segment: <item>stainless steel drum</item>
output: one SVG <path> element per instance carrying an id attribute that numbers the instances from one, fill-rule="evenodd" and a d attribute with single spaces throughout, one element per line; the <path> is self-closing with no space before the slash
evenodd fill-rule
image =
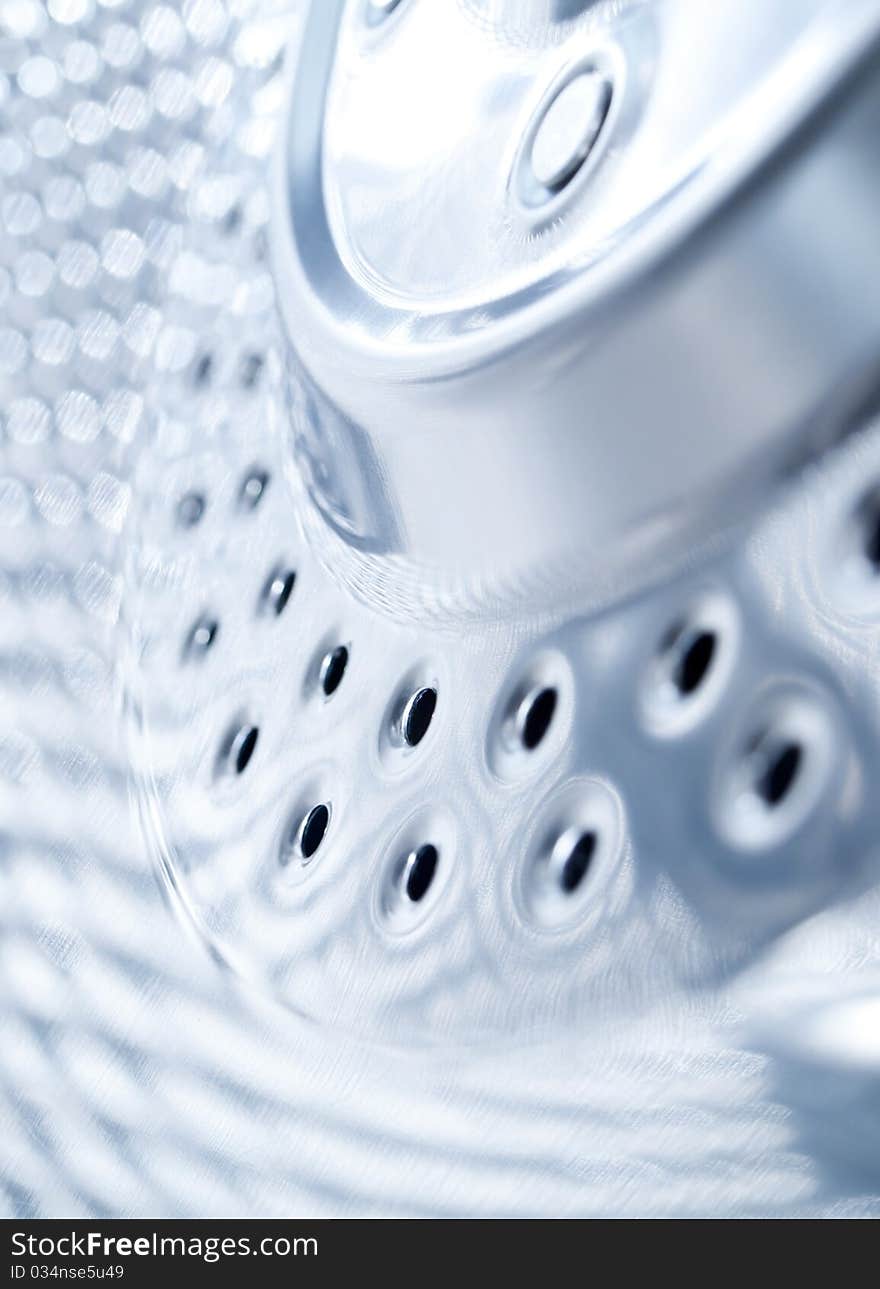
<path id="1" fill-rule="evenodd" d="M 0 686 L 0 1207 L 11 1215 L 876 1214 L 880 1209 L 880 800 L 872 787 L 880 743 L 880 307 L 880 2 L 873 0 L 228 0 L 0 0 Z"/>

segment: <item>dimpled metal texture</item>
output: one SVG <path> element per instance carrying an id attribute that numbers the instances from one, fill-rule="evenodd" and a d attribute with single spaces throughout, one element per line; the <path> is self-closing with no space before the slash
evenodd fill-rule
<path id="1" fill-rule="evenodd" d="M 463 613 L 454 597 L 401 602 L 371 562 L 344 567 L 310 516 L 289 439 L 300 393 L 290 380 L 267 254 L 268 165 L 283 100 L 283 52 L 302 5 L 194 0 L 179 7 L 83 0 L 0 0 L 0 458 L 0 1209 L 14 1216 L 777 1214 L 874 1216 L 880 1208 L 880 975 L 878 967 L 880 805 L 873 784 L 880 730 L 880 430 L 870 424 L 789 486 L 741 539 L 624 606 L 588 617 L 575 602 L 532 613 Z"/>

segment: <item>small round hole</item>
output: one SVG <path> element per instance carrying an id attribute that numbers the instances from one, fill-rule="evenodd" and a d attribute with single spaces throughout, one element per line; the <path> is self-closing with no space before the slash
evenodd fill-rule
<path id="1" fill-rule="evenodd" d="M 666 737 L 686 734 L 708 718 L 726 693 L 739 651 L 740 623 L 736 605 L 725 592 L 704 591 L 693 598 L 688 607 L 667 626 L 647 662 L 640 685 L 639 700 L 645 724 L 653 735 Z"/>
<path id="2" fill-rule="evenodd" d="M 832 704 L 821 694 L 805 686 L 785 685 L 754 697 L 752 715 L 734 735 L 722 757 L 716 782 L 716 817 L 720 830 L 736 848 L 753 852 L 788 843 L 823 802 L 830 804 L 832 788 L 839 784 L 846 761 L 845 742 Z M 804 833 L 801 840 L 808 846 L 809 835 Z"/>
<path id="3" fill-rule="evenodd" d="M 292 570 L 277 570 L 272 574 L 264 587 L 261 598 L 265 610 L 279 616 L 283 613 L 292 595 L 296 581 L 296 572 Z"/>
<path id="4" fill-rule="evenodd" d="M 575 684 L 569 659 L 558 648 L 548 648 L 532 656 L 525 665 L 520 665 L 503 686 L 491 717 L 487 733 L 486 756 L 492 771 L 501 779 L 509 781 L 536 773 L 564 748 L 567 735 L 571 729 L 575 710 Z"/>
<path id="5" fill-rule="evenodd" d="M 186 493 L 179 501 L 177 508 L 177 519 L 181 527 L 192 528 L 200 522 L 206 509 L 206 503 L 203 496 L 195 492 Z"/>
<path id="6" fill-rule="evenodd" d="M 255 387 L 264 367 L 264 357 L 258 353 L 250 353 L 243 358 L 241 364 L 241 383 L 244 388 L 251 389 Z"/>
<path id="7" fill-rule="evenodd" d="M 408 746 L 415 747 L 423 740 L 433 719 L 437 702 L 437 690 L 432 687 L 423 687 L 415 692 L 406 702 L 401 719 L 401 727 L 404 740 Z"/>
<path id="8" fill-rule="evenodd" d="M 239 492 L 239 503 L 241 508 L 246 511 L 254 511 L 262 500 L 269 483 L 270 477 L 267 471 L 255 468 L 248 473 L 243 480 Z"/>
<path id="9" fill-rule="evenodd" d="M 689 638 L 677 660 L 673 674 L 673 681 L 679 693 L 684 697 L 694 694 L 706 678 L 711 668 L 717 647 L 717 637 L 713 631 L 701 631 Z"/>
<path id="10" fill-rule="evenodd" d="M 389 843 L 381 863 L 381 876 L 374 893 L 374 911 L 380 925 L 393 935 L 406 935 L 423 926 L 434 917 L 455 884 L 455 857 L 458 851 L 455 815 L 442 808 L 429 807 L 421 809 L 406 822 Z"/>
<path id="11" fill-rule="evenodd" d="M 219 630 L 219 623 L 215 620 L 204 616 L 196 622 L 191 629 L 184 648 L 184 656 L 188 658 L 197 658 L 202 657 L 214 646 Z"/>
<path id="12" fill-rule="evenodd" d="M 298 840 L 300 853 L 304 861 L 309 861 L 316 853 L 323 841 L 330 821 L 330 806 L 322 803 L 313 807 L 303 819 L 299 829 Z"/>
<path id="13" fill-rule="evenodd" d="M 238 776 L 243 774 L 253 758 L 259 738 L 259 728 L 252 725 L 242 725 L 235 728 L 227 737 L 224 743 L 220 761 L 221 768 L 228 774 Z"/>
<path id="14" fill-rule="evenodd" d="M 346 646 L 340 645 L 328 653 L 322 661 L 320 672 L 320 683 L 324 694 L 328 697 L 335 693 L 342 681 L 349 661 L 349 652 Z"/>
<path id="15" fill-rule="evenodd" d="M 597 846 L 597 835 L 591 831 L 580 834 L 571 846 L 566 845 L 566 853 L 563 859 L 559 875 L 559 883 L 562 890 L 566 895 L 571 895 L 579 889 L 589 871 Z"/>
<path id="16" fill-rule="evenodd" d="M 230 235 L 235 234 L 241 227 L 243 220 L 243 214 L 242 207 L 236 203 L 227 212 L 222 221 L 222 230 L 225 234 Z"/>
<path id="17" fill-rule="evenodd" d="M 431 844 L 424 844 L 409 854 L 404 864 L 404 888 L 407 898 L 414 903 L 421 901 L 425 896 L 430 888 L 435 876 L 439 860 L 439 853 L 437 847 Z"/>
<path id="18" fill-rule="evenodd" d="M 259 732 L 256 727 L 251 727 L 245 734 L 236 751 L 235 760 L 235 772 L 240 775 L 245 771 L 252 758 L 258 742 Z"/>
<path id="19" fill-rule="evenodd" d="M 544 687 L 528 694 L 517 709 L 516 724 L 521 743 L 527 751 L 534 751 L 544 739 L 550 727 L 557 707 L 558 697 L 556 689 L 552 687 Z"/>
<path id="20" fill-rule="evenodd" d="M 535 926 L 550 931 L 573 927 L 586 917 L 601 915 L 603 895 L 622 855 L 625 831 L 621 803 L 610 786 L 599 780 L 578 780 L 569 783 L 542 808 L 542 821 L 533 829 L 515 881 L 513 893 L 525 918 Z"/>
<path id="21" fill-rule="evenodd" d="M 213 373 L 214 363 L 213 356 L 209 353 L 205 353 L 200 356 L 193 369 L 193 383 L 198 387 L 207 385 L 210 381 Z"/>
<path id="22" fill-rule="evenodd" d="M 803 761 L 803 749 L 798 743 L 786 740 L 772 747 L 764 758 L 765 763 L 756 780 L 755 788 L 758 795 L 768 807 L 773 808 L 781 804 L 792 790 L 797 780 Z"/>
<path id="23" fill-rule="evenodd" d="M 379 752 L 386 766 L 391 772 L 401 772 L 418 761 L 412 754 L 426 739 L 435 717 L 441 683 L 432 661 L 425 659 L 413 666 L 400 679 L 391 694 L 383 715 L 379 733 Z"/>
<path id="24" fill-rule="evenodd" d="M 862 554 L 869 567 L 870 572 L 874 575 L 880 575 L 880 487 L 875 487 L 863 499 L 857 509 L 857 520 L 859 529 Z"/>

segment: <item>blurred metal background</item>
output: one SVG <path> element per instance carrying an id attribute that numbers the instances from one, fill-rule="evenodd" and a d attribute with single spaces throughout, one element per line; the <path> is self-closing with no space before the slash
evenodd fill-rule
<path id="1" fill-rule="evenodd" d="M 296 284 L 285 198 L 307 6 L 294 0 L 191 0 L 180 7 L 94 0 L 0 0 L 0 1204 L 17 1216 L 778 1214 L 876 1215 L 880 1202 L 879 804 L 874 785 L 880 727 L 880 434 L 869 405 L 878 313 L 869 270 L 880 243 L 869 217 L 878 171 L 870 150 L 876 4 L 773 5 L 788 47 L 815 16 L 828 38 L 777 82 L 792 114 L 822 90 L 833 122 L 858 119 L 831 165 L 810 169 L 833 129 L 798 136 L 817 200 L 755 264 L 784 263 L 695 315 L 664 314 L 655 271 L 634 279 L 620 344 L 639 338 L 640 299 L 667 321 L 661 368 L 693 375 L 693 399 L 657 405 L 650 436 L 625 442 L 630 413 L 671 391 L 634 360 L 613 433 L 544 435 L 539 468 L 515 404 L 551 398 L 547 349 L 528 350 L 547 320 L 526 313 L 512 353 L 529 358 L 511 380 L 467 381 L 450 404 L 437 399 L 436 326 L 423 336 L 365 328 L 358 309 L 335 318 Z M 352 279 L 420 320 L 447 311 L 457 266 L 519 274 L 478 220 L 484 189 L 453 168 L 413 222 L 405 206 L 444 139 L 378 137 L 366 165 L 354 126 L 332 136 L 341 203 L 372 214 Z M 686 27 L 695 3 L 611 5 L 404 0 L 398 5 L 346 5 L 347 40 L 368 51 L 350 84 L 368 86 L 383 53 L 424 21 L 486 41 L 484 63 L 463 42 L 427 42 L 460 115 L 455 148 L 481 142 L 470 90 L 499 58 L 518 84 L 590 33 L 632 20 Z M 774 447 L 744 474 L 724 455 L 738 413 Z M 666 509 L 629 539 L 637 478 L 655 482 Z M 717 450 L 714 487 L 676 483 L 671 461 L 706 463 Z M 457 458 L 444 420 L 472 397 L 479 408 Z M 711 84 L 728 31 L 723 7 L 696 80 Z M 495 312 L 476 308 L 468 330 L 486 364 L 494 335 Z M 553 325 L 576 349 L 590 301 L 562 310 Z M 753 119 L 734 137 L 745 176 L 760 163 Z M 380 412 L 425 432 L 398 453 Z M 737 67 L 774 70 L 777 49 L 745 47 Z M 746 216 L 777 194 L 745 185 L 737 209 Z M 571 258 L 566 220 L 554 214 L 552 255 Z M 511 236 L 541 268 L 540 238 Z M 546 108 L 531 87 L 514 118 Z M 467 333 L 453 370 L 473 372 Z M 449 227 L 472 232 L 477 249 L 442 234 Z M 839 90 L 852 72 L 866 98 Z M 547 481 L 573 485 L 558 504 Z"/>

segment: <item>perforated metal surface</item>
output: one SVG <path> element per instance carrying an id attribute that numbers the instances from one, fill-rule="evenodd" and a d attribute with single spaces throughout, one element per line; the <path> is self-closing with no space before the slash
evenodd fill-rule
<path id="1" fill-rule="evenodd" d="M 752 528 L 634 601 L 593 616 L 575 598 L 532 612 L 410 585 L 393 565 L 349 555 L 313 521 L 290 448 L 293 390 L 266 257 L 267 165 L 282 100 L 281 53 L 302 6 L 197 1 L 182 8 L 4 3 L 0 226 L 2 303 L 2 730 L 0 734 L 0 1181 L 8 1214 L 548 1213 L 876 1213 L 877 1207 L 878 805 L 871 785 L 880 737 L 876 488 L 880 479 L 880 431 L 872 426 L 786 487 Z"/>

